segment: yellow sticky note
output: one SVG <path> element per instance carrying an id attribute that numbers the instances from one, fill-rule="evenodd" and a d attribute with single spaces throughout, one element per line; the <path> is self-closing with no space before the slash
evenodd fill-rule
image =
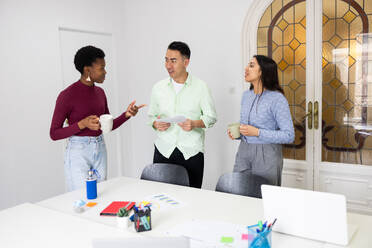
<path id="1" fill-rule="evenodd" d="M 92 207 L 98 204 L 95 202 L 89 202 L 85 205 L 88 207 Z"/>

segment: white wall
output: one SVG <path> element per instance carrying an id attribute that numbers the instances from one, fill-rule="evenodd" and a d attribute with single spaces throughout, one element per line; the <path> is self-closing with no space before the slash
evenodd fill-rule
<path id="1" fill-rule="evenodd" d="M 59 45 L 58 26 L 113 33 L 114 51 L 116 55 L 116 69 L 119 88 L 119 100 L 117 109 L 124 110 L 131 99 L 135 99 L 140 103 L 148 103 L 152 85 L 157 81 L 167 76 L 163 61 L 167 45 L 174 40 L 182 40 L 189 44 L 192 52 L 190 72 L 207 82 L 211 89 L 215 100 L 219 120 L 213 128 L 207 131 L 206 142 L 204 188 L 213 189 L 220 174 L 232 169 L 237 145 L 226 137 L 226 124 L 238 120 L 242 83 L 241 31 L 245 15 L 252 0 L 191 0 L 187 1 L 175 0 L 100 1 L 96 0 L 32 1 L 22 0 L 0 0 L 0 67 L 1 77 L 0 106 L 2 118 L 0 123 L 0 209 L 29 201 L 35 202 L 64 192 L 63 159 L 63 141 L 54 142 L 49 139 L 49 128 L 56 98 L 62 87 L 60 50 Z M 147 125 L 147 108 L 119 129 L 123 164 L 121 169 L 124 175 L 138 177 L 143 167 L 152 161 L 154 133 Z"/>
<path id="2" fill-rule="evenodd" d="M 49 129 L 56 98 L 63 85 L 62 78 L 58 26 L 116 33 L 119 29 L 120 24 L 117 18 L 123 7 L 118 8 L 115 1 L 110 4 L 100 0 L 78 1 L 69 0 L 65 1 L 30 1 L 26 0 L 22 1 L 0 0 L 0 56 L 1 86 L 0 95 L 1 117 L 0 160 L 0 209 L 28 201 L 35 202 L 64 192 L 63 157 L 63 141 L 53 142 L 49 137 Z"/>

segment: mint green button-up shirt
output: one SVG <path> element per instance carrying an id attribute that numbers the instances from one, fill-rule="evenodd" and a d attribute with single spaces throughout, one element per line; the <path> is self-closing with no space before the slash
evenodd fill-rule
<path id="1" fill-rule="evenodd" d="M 157 117 L 166 118 L 182 115 L 191 120 L 202 120 L 206 128 L 195 128 L 190 131 L 184 131 L 178 124 L 173 124 L 165 131 L 160 131 L 156 130 L 157 134 L 155 145 L 162 155 L 169 158 L 176 147 L 181 151 L 186 160 L 200 152 L 204 152 L 205 129 L 212 127 L 217 120 L 213 99 L 210 91 L 205 82 L 189 74 L 183 87 L 177 95 L 170 78 L 160 81 L 153 86 L 148 114 L 150 119 L 149 124 L 152 126 Z"/>

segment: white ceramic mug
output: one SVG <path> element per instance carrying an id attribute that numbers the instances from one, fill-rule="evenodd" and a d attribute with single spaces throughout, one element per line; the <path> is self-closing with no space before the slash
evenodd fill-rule
<path id="1" fill-rule="evenodd" d="M 239 138 L 241 134 L 240 133 L 240 123 L 232 123 L 228 125 L 228 128 L 233 138 L 235 139 Z"/>
<path id="2" fill-rule="evenodd" d="M 112 130 L 113 126 L 113 116 L 108 114 L 105 114 L 100 116 L 99 120 L 101 127 L 102 132 L 104 133 L 108 133 Z"/>

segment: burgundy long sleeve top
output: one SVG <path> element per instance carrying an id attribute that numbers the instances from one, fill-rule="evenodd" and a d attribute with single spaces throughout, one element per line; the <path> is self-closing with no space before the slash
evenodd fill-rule
<path id="1" fill-rule="evenodd" d="M 88 116 L 93 115 L 99 116 L 103 114 L 110 114 L 106 97 L 103 89 L 97 86 L 88 86 L 84 84 L 79 80 L 68 87 L 60 93 L 57 99 L 50 129 L 50 136 L 52 140 L 57 140 L 67 138 L 74 135 L 79 136 L 99 136 L 103 132 L 100 130 L 91 130 L 85 127 L 82 131 L 78 126 L 78 122 Z M 126 118 L 125 112 L 113 120 L 113 130 L 120 126 L 130 118 Z M 62 127 L 66 119 L 68 120 L 68 126 Z"/>

